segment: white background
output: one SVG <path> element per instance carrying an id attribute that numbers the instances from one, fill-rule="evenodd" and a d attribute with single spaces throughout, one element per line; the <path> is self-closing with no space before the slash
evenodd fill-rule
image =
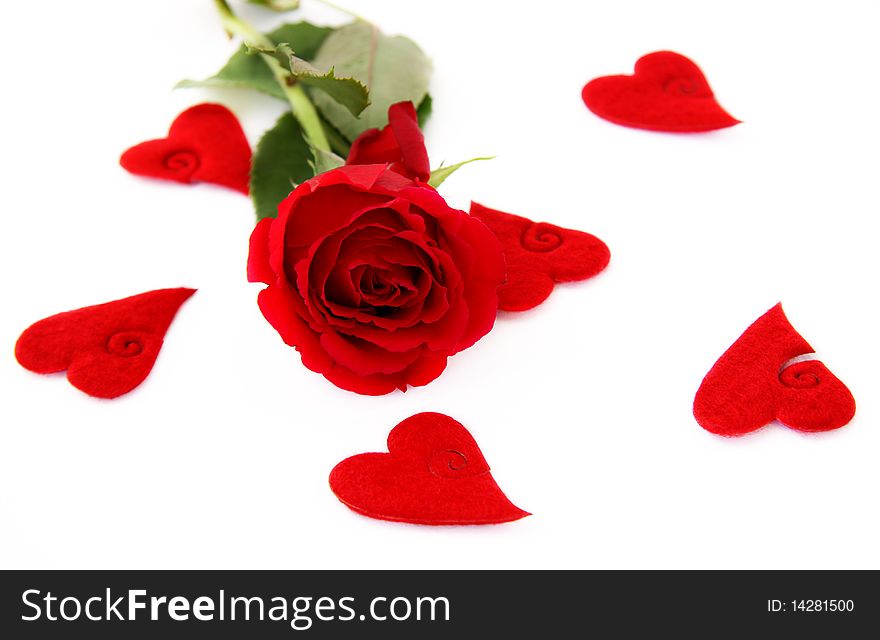
<path id="1" fill-rule="evenodd" d="M 253 145 L 285 105 L 246 91 L 170 90 L 181 77 L 201 78 L 216 71 L 237 46 L 225 39 L 209 1 L 4 3 L 0 45 L 2 172 L 0 363 L 0 567 L 89 568 L 310 568 L 669 567 L 880 568 L 878 387 L 878 151 L 880 147 L 877 4 L 869 2 L 483 2 L 343 1 L 390 32 L 417 40 L 433 59 L 435 111 L 426 132 L 433 164 L 495 153 L 498 159 L 464 168 L 440 189 L 452 204 L 467 209 L 469 200 L 594 233 L 610 244 L 613 259 L 607 271 L 587 283 L 562 286 L 537 311 L 501 317 L 494 332 L 452 360 L 443 376 L 428 387 L 375 399 L 340 391 L 304 367 L 263 319 L 254 300 L 260 288 L 245 281 L 246 242 L 254 220 L 248 199 L 208 185 L 189 187 L 132 177 L 116 164 L 130 144 L 164 135 L 175 114 L 200 101 L 222 101 L 238 114 Z M 385 449 L 386 433 L 400 420 L 425 409 L 448 413 L 470 427 L 508 497 L 535 516 L 502 526 L 433 528 L 382 522 L 355 515 L 336 500 L 327 485 L 328 472 L 344 456 Z M 692 396 L 711 365 L 751 322 L 781 299 L 791 321 L 857 397 L 857 418 L 839 431 L 808 436 L 774 425 L 741 439 L 721 439 L 702 430 L 691 417 Z M 200 289 L 181 309 L 150 378 L 133 393 L 113 401 L 92 400 L 57 376 L 39 377 L 16 365 L 12 346 L 23 328 L 46 315 L 173 285 Z M 704 135 L 670 135 L 621 128 L 596 118 L 580 101 L 581 86 L 595 76 L 630 72 L 637 57 L 660 48 L 682 52 L 702 66 L 721 104 L 745 124 Z M 348 18 L 310 0 L 304 16 L 331 24 Z M 267 29 L 278 18 L 249 6 L 240 12 Z"/>

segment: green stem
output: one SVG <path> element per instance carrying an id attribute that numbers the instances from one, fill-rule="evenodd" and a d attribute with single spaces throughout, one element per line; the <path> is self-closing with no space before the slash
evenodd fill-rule
<path id="1" fill-rule="evenodd" d="M 265 54 L 259 54 L 272 72 L 292 108 L 293 115 L 297 118 L 311 146 L 322 151 L 331 152 L 330 146 L 321 123 L 317 110 L 302 87 L 295 83 L 295 78 L 272 56 Z M 214 0 L 224 29 L 231 35 L 238 35 L 248 45 L 253 48 L 274 49 L 276 44 L 233 13 L 226 0 Z"/>
<path id="2" fill-rule="evenodd" d="M 306 93 L 300 85 L 286 88 L 285 93 L 292 108 L 293 113 L 300 123 L 311 145 L 322 151 L 331 152 L 331 148 L 319 118 L 318 112 Z"/>

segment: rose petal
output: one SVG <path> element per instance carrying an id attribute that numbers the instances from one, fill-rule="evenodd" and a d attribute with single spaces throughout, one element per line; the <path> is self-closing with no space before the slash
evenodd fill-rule
<path id="1" fill-rule="evenodd" d="M 364 131 L 353 141 L 346 161 L 346 165 L 381 164 L 386 164 L 401 161 L 401 151 L 397 141 L 389 126 L 381 129 L 375 128 Z"/>
<path id="2" fill-rule="evenodd" d="M 370 376 L 359 376 L 340 365 L 335 366 L 323 375 L 332 383 L 343 389 L 366 395 L 383 395 L 398 389 L 405 392 L 409 386 L 424 386 L 438 377 L 446 367 L 446 356 L 425 352 L 411 365 L 405 370 L 399 373 L 388 375 L 378 374 Z"/>
<path id="3" fill-rule="evenodd" d="M 497 313 L 497 289 L 505 277 L 505 268 L 500 241 L 485 225 L 476 218 L 468 217 L 461 226 L 457 235 L 449 239 L 450 245 L 458 245 L 455 250 L 462 256 L 469 251 L 472 259 L 468 261 L 462 260 L 462 279 L 465 284 L 463 297 L 469 308 L 469 322 L 461 338 L 458 351 L 468 348 L 489 332 L 493 328 Z"/>
<path id="4" fill-rule="evenodd" d="M 296 311 L 295 297 L 286 287 L 270 286 L 259 293 L 258 304 L 266 320 L 274 327 L 286 344 L 296 348 L 300 353 L 303 364 L 308 368 L 318 373 L 322 373 L 332 366 L 333 362 L 321 346 L 318 334 L 311 330 L 309 326 Z"/>
<path id="5" fill-rule="evenodd" d="M 369 194 L 353 188 L 349 185 L 336 185 L 322 188 L 298 201 L 287 222 L 285 240 L 286 246 L 308 246 L 319 239 L 348 226 L 360 214 L 367 209 L 385 204 L 390 199 L 382 194 Z"/>
<path id="6" fill-rule="evenodd" d="M 270 229 L 274 220 L 270 218 L 264 218 L 257 223 L 249 239 L 249 250 L 247 266 L 247 276 L 249 282 L 262 282 L 266 284 L 272 284 L 277 277 L 269 262 L 269 246 L 268 241 Z"/>
<path id="7" fill-rule="evenodd" d="M 378 374 L 370 376 L 361 376 L 340 365 L 336 365 L 322 374 L 330 382 L 341 389 L 354 392 L 362 395 L 377 396 L 385 395 L 400 388 L 402 374 L 394 374 L 390 375 Z"/>
<path id="8" fill-rule="evenodd" d="M 358 375 L 388 374 L 399 373 L 413 363 L 420 355 L 420 350 L 413 350 L 405 352 L 391 352 L 380 348 L 373 344 L 354 338 L 332 333 L 322 334 L 320 339 L 321 345 L 330 357 L 340 364 Z"/>
<path id="9" fill-rule="evenodd" d="M 424 352 L 421 358 L 412 364 L 406 372 L 406 379 L 409 385 L 413 387 L 424 386 L 431 382 L 441 375 L 447 365 L 447 356 L 428 352 Z"/>
<path id="10" fill-rule="evenodd" d="M 391 106 L 388 111 L 389 125 L 399 146 L 403 164 L 407 171 L 422 182 L 426 182 L 430 177 L 430 166 L 423 134 L 419 127 L 415 108 L 411 102 L 400 102 Z"/>

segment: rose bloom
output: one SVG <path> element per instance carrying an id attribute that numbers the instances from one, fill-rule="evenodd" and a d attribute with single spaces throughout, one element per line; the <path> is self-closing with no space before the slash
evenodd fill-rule
<path id="1" fill-rule="evenodd" d="M 304 364 L 339 387 L 362 394 L 379 395 L 429 383 L 443 372 L 448 357 L 471 346 L 492 329 L 498 305 L 496 290 L 506 274 L 501 246 L 494 234 L 477 219 L 449 206 L 436 190 L 420 181 L 425 167 L 408 171 L 405 157 L 398 163 L 352 164 L 323 173 L 299 185 L 279 206 L 279 217 L 262 219 L 251 234 L 248 279 L 269 285 L 258 296 L 260 310 L 284 341 L 299 350 Z M 411 105 L 398 111 L 406 116 L 408 136 L 415 117 Z M 366 140 L 378 137 L 386 130 L 365 132 Z"/>

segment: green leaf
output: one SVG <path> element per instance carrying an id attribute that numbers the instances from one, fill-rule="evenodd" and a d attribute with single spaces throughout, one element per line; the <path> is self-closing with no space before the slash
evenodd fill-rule
<path id="1" fill-rule="evenodd" d="M 387 124 L 387 111 L 389 106 L 399 101 L 410 101 L 420 106 L 427 94 L 432 65 L 425 54 L 413 41 L 401 36 L 386 36 L 373 25 L 360 20 L 335 30 L 324 40 L 312 62 L 319 68 L 334 68 L 339 75 L 350 76 L 363 82 L 368 87 L 371 104 L 357 118 L 325 93 L 313 92 L 313 101 L 324 117 L 349 140 L 353 140 L 364 130 L 383 127 Z"/>
<path id="2" fill-rule="evenodd" d="M 295 186 L 314 176 L 312 165 L 312 152 L 303 135 L 302 130 L 292 113 L 288 112 L 283 115 L 272 128 L 265 133 L 255 148 L 250 181 L 250 194 L 254 203 L 257 219 L 276 216 L 278 204 L 290 193 Z"/>
<path id="3" fill-rule="evenodd" d="M 323 42 L 335 29 L 329 27 L 319 26 L 304 21 L 302 22 L 285 24 L 267 34 L 270 39 L 277 44 L 287 43 L 294 47 L 298 56 L 306 60 L 313 60 Z"/>
<path id="4" fill-rule="evenodd" d="M 448 166 L 441 166 L 436 169 L 432 170 L 428 183 L 432 187 L 437 188 L 441 184 L 453 173 L 463 166 L 476 161 L 482 161 L 494 159 L 494 155 L 489 157 L 480 157 L 474 158 Z"/>
<path id="5" fill-rule="evenodd" d="M 335 75 L 335 69 L 331 66 L 328 71 L 322 71 L 296 55 L 288 43 L 281 43 L 273 50 L 268 50 L 256 48 L 248 51 L 271 54 L 287 69 L 296 80 L 304 85 L 318 89 L 330 96 L 333 100 L 347 108 L 352 115 L 356 117 L 370 104 L 369 94 L 365 85 L 359 80 L 349 77 L 339 77 Z"/>
<path id="6" fill-rule="evenodd" d="M 433 105 L 432 95 L 426 94 L 423 100 L 416 108 L 418 124 L 420 128 L 424 128 L 425 124 L 432 113 Z"/>
<path id="7" fill-rule="evenodd" d="M 265 62 L 258 57 L 247 55 L 243 45 L 219 72 L 213 76 L 202 80 L 185 79 L 177 83 L 176 88 L 188 88 L 209 87 L 253 89 L 280 99 L 285 99 L 285 96 Z"/>
<path id="8" fill-rule="evenodd" d="M 312 148 L 313 158 L 311 166 L 315 175 L 337 168 L 345 164 L 345 160 L 334 153 L 315 148 Z"/>
<path id="9" fill-rule="evenodd" d="M 280 12 L 293 10 L 299 8 L 300 0 L 247 0 L 249 3 L 266 7 L 272 10 Z"/>
<path id="10" fill-rule="evenodd" d="M 184 80 L 177 84 L 175 88 L 208 87 L 225 87 L 253 89 L 282 100 L 286 98 L 266 63 L 257 56 L 248 55 L 243 45 L 216 75 L 204 80 Z M 307 22 L 285 24 L 266 35 L 275 43 L 292 43 L 296 48 L 299 57 L 308 60 L 312 59 L 323 41 L 333 30 L 332 28 L 317 26 Z"/>

